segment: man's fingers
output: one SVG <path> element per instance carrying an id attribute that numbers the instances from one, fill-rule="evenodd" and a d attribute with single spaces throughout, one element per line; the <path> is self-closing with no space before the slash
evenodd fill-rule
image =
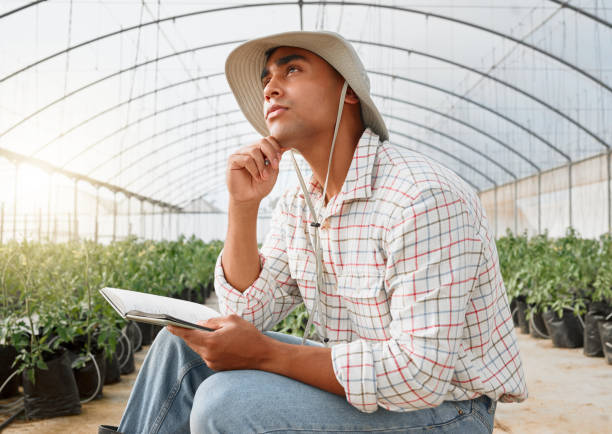
<path id="1" fill-rule="evenodd" d="M 246 169 L 253 178 L 258 181 L 261 180 L 257 166 L 250 155 L 237 154 L 231 157 L 231 162 L 230 169 L 235 170 Z"/>
<path id="2" fill-rule="evenodd" d="M 197 324 L 210 328 L 215 329 L 215 330 L 221 327 L 223 323 L 223 317 L 214 317 L 216 318 L 211 318 L 205 321 L 198 321 Z"/>

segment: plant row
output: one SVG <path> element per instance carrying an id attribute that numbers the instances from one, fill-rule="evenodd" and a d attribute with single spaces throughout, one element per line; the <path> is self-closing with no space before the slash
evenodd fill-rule
<path id="1" fill-rule="evenodd" d="M 214 266 L 222 246 L 220 242 L 205 243 L 195 238 L 156 242 L 131 238 L 106 245 L 87 241 L 56 244 L 52 243 L 14 242 L 0 246 L 0 387 L 11 374 L 13 378 L 0 393 L 0 398 L 7 396 L 11 387 L 15 392 L 15 379 L 23 382 L 26 417 L 32 418 L 58 416 L 62 409 L 57 408 L 50 412 L 36 407 L 36 388 L 44 387 L 46 375 L 54 365 L 69 365 L 77 379 L 84 370 L 92 371 L 99 390 L 94 389 L 95 395 L 100 396 L 104 369 L 113 366 L 129 370 L 131 353 L 140 345 L 150 343 L 155 330 L 145 326 L 139 327 L 122 319 L 97 291 L 101 288 L 108 286 L 203 302 L 212 289 Z M 64 409 L 64 414 L 71 414 L 81 410 L 73 405 Z M 79 386 L 81 398 L 87 395 Z"/>
<path id="2" fill-rule="evenodd" d="M 585 355 L 602 357 L 612 328 L 612 237 L 609 233 L 597 239 L 585 239 L 580 237 L 574 229 L 569 228 L 564 237 L 552 238 L 546 233 L 531 237 L 509 233 L 497 241 L 497 246 L 501 269 L 515 321 L 523 333 L 530 333 L 535 337 L 552 338 L 554 346 L 572 348 L 584 346 Z M 612 351 L 607 360 L 612 363 Z"/>

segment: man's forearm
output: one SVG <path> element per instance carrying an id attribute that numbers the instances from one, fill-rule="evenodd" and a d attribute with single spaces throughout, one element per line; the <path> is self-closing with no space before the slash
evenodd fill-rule
<path id="1" fill-rule="evenodd" d="M 268 345 L 264 346 L 265 355 L 257 368 L 264 371 L 276 373 L 302 382 L 318 388 L 345 397 L 345 392 L 342 386 L 337 380 L 333 368 L 330 348 L 288 344 L 269 338 Z"/>
<path id="2" fill-rule="evenodd" d="M 257 224 L 258 204 L 254 205 L 237 204 L 230 201 L 228 212 L 228 230 L 226 239 L 224 245 L 222 260 L 222 265 L 227 282 L 235 288 L 242 292 L 247 288 L 256 280 L 260 273 L 260 263 L 257 245 L 256 226 Z"/>

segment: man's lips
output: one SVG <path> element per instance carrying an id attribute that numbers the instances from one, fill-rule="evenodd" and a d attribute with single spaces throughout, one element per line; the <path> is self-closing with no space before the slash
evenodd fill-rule
<path id="1" fill-rule="evenodd" d="M 287 108 L 283 106 L 278 105 L 274 105 L 270 107 L 269 107 L 266 114 L 266 119 L 270 119 L 274 117 L 287 110 Z"/>

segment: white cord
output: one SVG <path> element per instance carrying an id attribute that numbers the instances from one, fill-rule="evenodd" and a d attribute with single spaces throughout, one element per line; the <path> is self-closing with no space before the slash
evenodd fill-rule
<path id="1" fill-rule="evenodd" d="M 87 356 L 88 355 L 92 361 L 96 370 L 97 375 L 98 379 L 98 383 L 96 388 L 92 396 L 84 400 L 80 401 L 81 405 L 89 402 L 95 398 L 97 396 L 100 389 L 102 385 L 102 380 L 100 370 L 98 365 L 94 357 L 91 352 L 88 352 Z"/>
<path id="2" fill-rule="evenodd" d="M 121 333 L 122 335 L 127 342 L 127 347 L 128 353 L 127 351 L 127 356 L 124 362 L 120 364 L 119 368 L 122 369 L 127 363 L 129 361 L 130 355 L 132 352 L 131 342 L 129 338 L 127 336 L 124 330 L 122 328 Z"/>
<path id="3" fill-rule="evenodd" d="M 313 203 L 300 171 L 292 150 L 292 158 L 299 181 L 311 214 L 312 222 L 311 224 L 314 228 L 314 242 L 311 240 L 315 251 L 317 276 L 313 310 L 309 316 L 302 340 L 303 346 L 309 334 L 311 325 L 314 319 L 315 313 L 319 313 L 320 297 L 320 291 L 324 285 L 322 263 L 323 257 L 320 245 L 320 227 L 319 218 L 320 212 L 325 204 L 327 188 L 335 144 L 342 114 L 344 105 L 344 101 L 348 87 L 348 82 L 345 81 L 342 88 L 339 103 L 330 152 L 327 171 L 323 189 L 322 200 L 318 211 L 315 211 Z M 324 315 L 319 315 L 324 336 L 324 342 L 327 347 L 327 335 L 326 324 L 322 324 L 325 320 Z"/>
<path id="4" fill-rule="evenodd" d="M 10 375 L 0 387 L 0 392 L 2 391 L 13 377 L 19 373 L 17 370 Z"/>

